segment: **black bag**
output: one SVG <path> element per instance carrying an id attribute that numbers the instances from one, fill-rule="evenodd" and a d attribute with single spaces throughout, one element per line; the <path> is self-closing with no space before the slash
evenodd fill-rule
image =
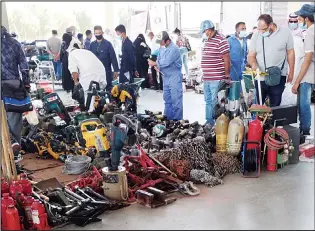
<path id="1" fill-rule="evenodd" d="M 191 47 L 191 46 L 188 39 L 186 38 L 185 37 L 186 41 L 186 44 L 188 52 L 190 52 L 192 50 Z"/>
<path id="2" fill-rule="evenodd" d="M 145 58 L 149 58 L 151 55 L 151 50 L 149 46 L 146 46 L 145 49 L 143 56 Z"/>
<path id="3" fill-rule="evenodd" d="M 275 86 L 280 84 L 281 78 L 281 71 L 283 70 L 286 59 L 286 56 L 285 58 L 282 65 L 281 70 L 280 68 L 276 66 L 272 66 L 267 68 L 266 65 L 265 55 L 264 40 L 264 36 L 262 39 L 263 50 L 263 54 L 265 70 L 266 74 L 265 79 L 265 83 L 269 86 Z"/>
<path id="4" fill-rule="evenodd" d="M 33 107 L 29 94 L 26 89 L 23 82 L 20 80 L 2 80 L 1 84 L 2 88 L 2 98 L 4 103 L 5 109 L 7 112 L 11 112 L 22 113 L 33 110 Z"/>

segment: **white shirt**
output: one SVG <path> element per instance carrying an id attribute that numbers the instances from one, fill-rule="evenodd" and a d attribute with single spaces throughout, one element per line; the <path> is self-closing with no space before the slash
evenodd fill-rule
<path id="1" fill-rule="evenodd" d="M 79 73 L 79 82 L 84 90 L 85 91 L 87 91 L 89 87 L 91 81 L 94 81 L 99 82 L 102 87 L 105 87 L 107 83 L 106 82 L 106 74 L 105 69 L 102 63 L 91 51 L 83 49 L 72 49 L 69 53 L 68 64 L 68 68 L 71 74 L 75 72 Z"/>

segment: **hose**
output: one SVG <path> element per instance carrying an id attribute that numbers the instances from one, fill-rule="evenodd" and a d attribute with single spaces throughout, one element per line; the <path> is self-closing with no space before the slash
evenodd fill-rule
<path id="1" fill-rule="evenodd" d="M 272 128 L 265 134 L 264 139 L 265 145 L 269 148 L 275 149 L 278 150 L 284 148 L 284 144 L 288 144 L 289 139 L 289 135 L 288 134 L 284 129 L 280 128 Z M 277 135 L 281 137 L 282 141 L 275 139 L 275 135 Z"/>
<path id="2" fill-rule="evenodd" d="M 87 156 L 79 156 L 81 155 L 75 156 L 70 156 L 72 155 L 68 156 L 65 162 L 65 165 L 63 169 L 63 173 L 66 174 L 73 175 L 77 175 L 81 174 L 85 172 L 89 169 L 91 162 L 91 157 Z"/>

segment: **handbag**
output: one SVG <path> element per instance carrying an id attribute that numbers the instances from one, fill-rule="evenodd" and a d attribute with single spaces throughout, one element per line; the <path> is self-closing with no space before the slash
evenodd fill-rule
<path id="1" fill-rule="evenodd" d="M 286 56 L 285 58 L 282 65 L 281 70 L 280 68 L 276 66 L 272 66 L 267 68 L 266 65 L 265 55 L 264 40 L 264 36 L 262 39 L 263 50 L 263 54 L 265 70 L 266 74 L 265 79 L 265 83 L 269 86 L 275 86 L 280 84 L 281 78 L 281 71 L 283 70 L 286 59 Z"/>
<path id="2" fill-rule="evenodd" d="M 2 80 L 2 98 L 4 103 L 5 109 L 7 112 L 11 112 L 22 113 L 33 110 L 33 107 L 29 94 L 25 88 L 24 83 L 20 80 Z"/>

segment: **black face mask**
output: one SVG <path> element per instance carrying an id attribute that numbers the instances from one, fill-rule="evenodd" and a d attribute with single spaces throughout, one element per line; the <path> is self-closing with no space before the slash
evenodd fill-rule
<path id="1" fill-rule="evenodd" d="M 95 35 L 95 36 L 97 40 L 101 40 L 103 37 L 103 35 Z"/>

